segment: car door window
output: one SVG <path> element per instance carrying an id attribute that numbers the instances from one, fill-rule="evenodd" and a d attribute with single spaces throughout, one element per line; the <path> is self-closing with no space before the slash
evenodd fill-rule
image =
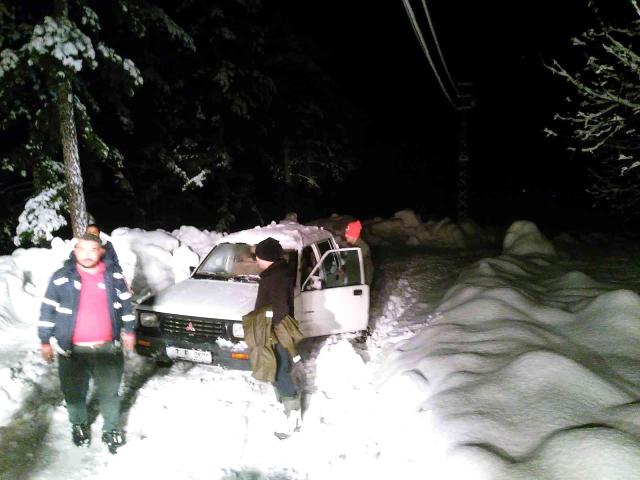
<path id="1" fill-rule="evenodd" d="M 309 245 L 302 250 L 301 257 L 301 282 L 308 278 L 311 273 L 318 262 L 314 249 Z M 312 289 L 312 284 L 310 284 L 308 289 Z"/>
<path id="2" fill-rule="evenodd" d="M 319 252 L 320 257 L 321 257 L 328 251 L 333 249 L 333 247 L 330 241 L 328 240 L 324 240 L 326 241 L 321 241 L 316 244 Z"/>
<path id="3" fill-rule="evenodd" d="M 303 286 L 303 290 L 312 290 L 317 289 L 332 288 L 362 284 L 361 265 L 361 252 L 359 248 L 345 248 L 347 249 L 332 250 L 326 251 L 319 264 L 312 270 L 310 275 L 307 277 Z"/>

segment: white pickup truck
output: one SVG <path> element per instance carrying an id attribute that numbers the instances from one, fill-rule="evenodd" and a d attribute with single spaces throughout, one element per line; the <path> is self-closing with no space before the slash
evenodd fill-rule
<path id="1" fill-rule="evenodd" d="M 218 364 L 240 369 L 249 369 L 248 351 L 243 340 L 242 316 L 253 310 L 260 279 L 255 256 L 255 245 L 267 237 L 275 238 L 282 244 L 291 273 L 291 280 L 294 285 L 294 314 L 305 336 L 310 337 L 366 330 L 368 325 L 369 309 L 369 287 L 365 284 L 362 256 L 359 248 L 339 248 L 332 234 L 324 229 L 286 221 L 277 224 L 236 232 L 219 239 L 210 252 L 194 270 L 189 278 L 170 287 L 147 299 L 136 307 L 137 353 L 154 357 L 159 364 L 166 364 L 176 360 Z"/>

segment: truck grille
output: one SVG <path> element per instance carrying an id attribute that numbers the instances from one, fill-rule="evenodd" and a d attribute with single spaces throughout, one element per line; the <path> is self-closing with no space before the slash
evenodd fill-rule
<path id="1" fill-rule="evenodd" d="M 206 339 L 211 340 L 220 337 L 227 337 L 225 323 L 223 320 L 198 318 L 175 315 L 169 315 L 163 314 L 160 319 L 161 325 L 161 331 L 166 334 L 188 338 Z"/>

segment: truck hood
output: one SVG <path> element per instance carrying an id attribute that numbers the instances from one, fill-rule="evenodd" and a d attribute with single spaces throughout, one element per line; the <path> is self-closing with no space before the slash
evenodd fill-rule
<path id="1" fill-rule="evenodd" d="M 158 312 L 189 316 L 233 320 L 241 320 L 243 316 L 254 309 L 258 288 L 258 283 L 233 282 L 216 280 L 190 278 L 172 286 L 145 300 L 138 308 L 142 310 L 150 310 Z"/>

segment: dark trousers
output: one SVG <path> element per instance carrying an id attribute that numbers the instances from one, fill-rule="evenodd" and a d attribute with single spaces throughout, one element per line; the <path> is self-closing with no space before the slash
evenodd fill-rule
<path id="1" fill-rule="evenodd" d="M 118 348 L 114 348 L 112 342 L 96 348 L 75 347 L 71 357 L 58 356 L 58 368 L 61 387 L 66 402 L 70 423 L 75 424 L 88 424 L 87 400 L 90 378 L 93 378 L 102 416 L 104 421 L 103 430 L 108 431 L 120 428 L 120 398 L 118 393 L 124 368 L 123 352 Z"/>
<path id="2" fill-rule="evenodd" d="M 274 385 L 280 398 L 285 397 L 292 397 L 297 395 L 297 390 L 292 378 L 291 371 L 292 360 L 288 350 L 279 344 L 275 344 L 275 349 L 277 364 L 276 377 L 274 383 Z"/>

